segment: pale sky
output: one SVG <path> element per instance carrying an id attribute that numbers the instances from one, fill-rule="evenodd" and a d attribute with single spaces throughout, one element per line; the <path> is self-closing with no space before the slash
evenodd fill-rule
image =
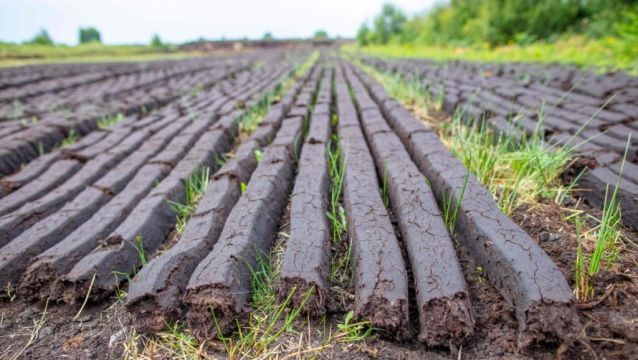
<path id="1" fill-rule="evenodd" d="M 261 38 L 268 30 L 276 37 L 311 37 L 316 30 L 323 29 L 331 36 L 353 37 L 364 20 L 373 18 L 380 10 L 385 0 L 225 0 L 33 0 L 0 0 L 0 41 L 21 42 L 30 39 L 42 28 L 46 29 L 56 43 L 76 44 L 78 40 L 78 29 L 82 26 L 95 26 L 101 33 L 102 41 L 109 44 L 148 43 L 154 33 L 158 33 L 163 41 L 178 43 L 203 37 L 209 39 L 230 38 Z M 395 0 L 391 1 L 409 14 L 420 12 L 430 8 L 437 0 Z"/>

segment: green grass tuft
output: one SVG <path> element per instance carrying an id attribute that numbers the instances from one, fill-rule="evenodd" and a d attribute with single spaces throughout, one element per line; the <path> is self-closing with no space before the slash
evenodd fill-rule
<path id="1" fill-rule="evenodd" d="M 75 130 L 76 129 L 71 129 L 67 135 L 65 139 L 63 139 L 60 145 L 62 147 L 68 146 L 73 144 L 77 142 L 80 137 Z"/>
<path id="2" fill-rule="evenodd" d="M 176 228 L 178 235 L 182 233 L 190 216 L 196 209 L 197 204 L 206 191 L 210 174 L 210 167 L 203 167 L 192 173 L 185 181 L 185 199 L 184 203 L 169 200 L 168 203 L 171 208 L 177 215 Z"/>
<path id="3" fill-rule="evenodd" d="M 299 306 L 288 310 L 288 306 L 296 290 L 292 289 L 283 302 L 277 303 L 278 278 L 281 262 L 271 254 L 266 254 L 258 251 L 256 266 L 251 268 L 252 304 L 254 311 L 250 312 L 246 323 L 237 322 L 237 330 L 230 336 L 226 336 L 222 333 L 214 311 L 211 311 L 212 317 L 217 329 L 219 338 L 222 342 L 227 354 L 230 359 L 239 358 L 256 358 L 268 353 L 273 345 L 285 334 L 294 331 L 294 326 L 303 308 L 312 294 L 314 289 L 308 290 Z"/>
<path id="4" fill-rule="evenodd" d="M 601 269 L 604 263 L 605 269 L 610 269 L 617 260 L 619 253 L 618 243 L 620 242 L 622 235 L 620 230 L 622 217 L 620 204 L 618 198 L 618 193 L 631 138 L 629 134 L 620 170 L 616 182 L 610 196 L 610 187 L 608 184 L 605 191 L 604 205 L 601 218 L 598 225 L 593 234 L 594 240 L 594 249 L 589 259 L 584 256 L 581 243 L 580 228 L 581 221 L 579 217 L 574 218 L 577 230 L 578 243 L 575 273 L 575 291 L 577 299 L 587 299 L 593 296 L 594 289 L 591 282 L 594 277 Z"/>
<path id="5" fill-rule="evenodd" d="M 120 113 L 118 114 L 101 118 L 97 121 L 97 125 L 99 129 L 106 129 L 120 122 L 124 118 L 123 114 Z"/>

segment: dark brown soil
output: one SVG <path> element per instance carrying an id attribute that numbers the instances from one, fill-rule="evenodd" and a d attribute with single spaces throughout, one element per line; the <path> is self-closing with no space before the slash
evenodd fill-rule
<path id="1" fill-rule="evenodd" d="M 551 359 L 594 358 L 588 346 L 593 350 L 598 358 L 631 359 L 638 353 L 638 287 L 636 283 L 636 251 L 632 244 L 623 245 L 617 266 L 595 278 L 596 293 L 592 301 L 579 305 L 578 315 L 585 328 L 581 344 L 566 353 L 558 347 L 538 347 L 524 354 L 519 353 L 517 346 L 517 322 L 514 310 L 483 275 L 481 270 L 457 245 L 457 251 L 467 283 L 475 321 L 475 335 L 460 347 L 428 349 L 417 341 L 397 343 L 376 335 L 361 343 L 351 344 L 337 343 L 323 351 L 321 358 L 435 359 L 454 358 L 479 359 L 484 358 L 508 359 L 517 358 Z M 38 359 L 63 357 L 105 359 L 120 357 L 126 337 L 130 332 L 130 319 L 120 302 L 113 299 L 100 305 L 88 304 L 77 321 L 71 321 L 79 309 L 80 303 L 74 306 L 49 304 L 41 326 L 32 345 L 24 351 L 22 358 Z M 512 218 L 530 234 L 557 264 L 572 287 L 576 249 L 575 230 L 571 224 L 564 222 L 559 206 L 549 203 L 538 207 L 517 209 Z M 3 350 L 0 357 L 10 359 L 25 346 L 35 327 L 34 322 L 41 319 L 45 303 L 30 305 L 20 298 L 0 303 L 0 346 Z M 347 306 L 330 306 L 328 322 L 333 324 L 341 320 L 353 303 L 346 298 Z M 311 326 L 321 328 L 320 320 L 311 320 Z M 210 345 L 211 352 L 221 347 L 213 341 Z M 626 233 L 632 242 L 637 236 L 633 233 Z M 589 245 L 585 244 L 585 251 L 590 251 Z M 332 290 L 330 296 L 337 297 Z"/>
<path id="2" fill-rule="evenodd" d="M 128 314 L 124 310 L 121 302 L 108 301 L 98 305 L 87 305 L 83 310 L 77 320 L 73 321 L 80 307 L 49 303 L 44 314 L 46 303 L 31 304 L 21 299 L 16 299 L 12 302 L 6 301 L 0 302 L 0 350 L 0 359 L 56 359 L 60 358 L 81 359 L 112 359 L 119 358 L 123 350 L 122 342 L 130 331 L 129 325 L 130 321 Z M 25 348 L 30 338 L 35 335 L 31 346 Z M 42 326 L 38 328 L 35 322 L 41 322 Z"/>
<path id="3" fill-rule="evenodd" d="M 625 232 L 628 241 L 619 245 L 620 249 L 618 262 L 610 269 L 601 272 L 593 281 L 595 292 L 593 300 L 577 303 L 579 320 L 586 326 L 581 340 L 588 341 L 598 358 L 633 359 L 638 353 L 638 247 L 636 247 L 636 233 Z M 577 245 L 576 232 L 574 226 L 564 221 L 559 206 L 553 203 L 548 203 L 538 207 L 517 209 L 512 218 L 529 233 L 550 256 L 559 267 L 572 288 L 574 287 L 573 279 Z M 600 219 L 600 212 L 581 204 L 580 208 Z M 584 253 L 591 253 L 594 244 L 583 243 Z M 583 357 L 589 356 L 582 353 Z"/>

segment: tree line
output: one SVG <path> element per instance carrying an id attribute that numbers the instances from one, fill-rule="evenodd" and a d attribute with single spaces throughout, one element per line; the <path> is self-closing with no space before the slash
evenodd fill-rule
<path id="1" fill-rule="evenodd" d="M 102 43 L 101 34 L 95 27 L 84 27 L 79 29 L 78 36 L 78 40 L 79 44 Z M 25 42 L 25 44 L 44 45 L 52 46 L 56 44 L 46 29 L 42 29 L 30 40 Z M 158 48 L 164 48 L 169 45 L 162 41 L 158 34 L 154 34 L 151 39 L 150 43 L 151 47 Z"/>
<path id="2" fill-rule="evenodd" d="M 510 43 L 527 44 L 539 40 L 552 41 L 564 34 L 581 34 L 595 38 L 607 36 L 638 38 L 638 3 L 634 0 L 452 0 L 436 5 L 428 11 L 409 17 L 399 8 L 389 3 L 384 5 L 381 11 L 370 23 L 366 21 L 359 29 L 356 39 L 360 45 L 393 43 L 465 46 L 480 43 L 499 45 Z"/>

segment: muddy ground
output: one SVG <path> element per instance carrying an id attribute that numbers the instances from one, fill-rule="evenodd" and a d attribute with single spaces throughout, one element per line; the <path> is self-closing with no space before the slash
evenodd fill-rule
<path id="1" fill-rule="evenodd" d="M 580 321 L 585 325 L 580 344 L 569 350 L 551 345 L 540 345 L 523 353 L 517 349 L 517 323 L 514 310 L 497 292 L 473 261 L 457 247 L 470 294 L 476 323 L 474 336 L 461 347 L 430 349 L 416 342 L 401 343 L 385 340 L 380 333 L 360 342 L 346 343 L 335 341 L 322 347 L 323 325 L 318 319 L 306 324 L 299 324 L 301 331 L 308 334 L 303 342 L 305 349 L 322 349 L 320 358 L 432 359 L 523 358 L 543 359 L 564 358 L 632 359 L 638 352 L 638 251 L 632 243 L 637 239 L 636 233 L 626 233 L 628 240 L 622 245 L 618 265 L 595 278 L 596 294 L 592 301 L 578 304 Z M 55 358 L 71 358 L 114 359 L 122 357 L 126 345 L 130 347 L 131 320 L 121 301 L 115 298 L 102 304 L 88 304 L 74 321 L 81 304 L 73 306 L 48 303 L 30 304 L 17 296 L 13 301 L 0 301 L 0 358 L 50 359 Z M 521 207 L 514 212 L 513 219 L 527 231 L 552 258 L 572 285 L 577 243 L 573 226 L 563 220 L 560 207 L 553 204 L 544 204 L 533 208 Z M 289 334 L 281 337 L 272 356 L 306 356 L 298 350 L 299 334 Z M 331 307 L 338 312 L 329 315 L 327 319 L 334 329 L 353 303 L 335 291 L 332 296 L 344 305 Z M 205 345 L 207 355 L 224 358 L 223 345 L 215 340 Z M 595 215 L 595 211 L 585 205 L 579 207 Z M 584 244 L 585 250 L 589 252 L 591 244 Z"/>

